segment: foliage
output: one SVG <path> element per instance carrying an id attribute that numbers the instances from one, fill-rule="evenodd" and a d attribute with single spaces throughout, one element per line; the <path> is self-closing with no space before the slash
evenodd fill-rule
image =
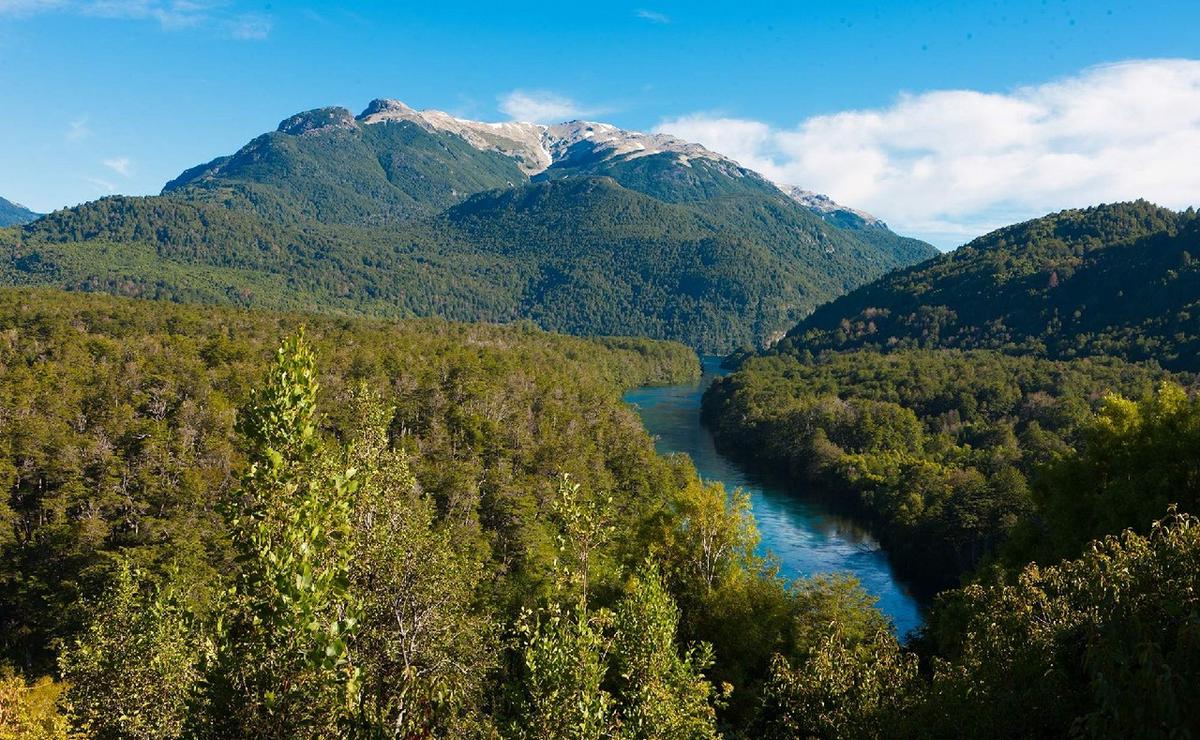
<path id="1" fill-rule="evenodd" d="M 1143 536 L 1130 531 L 1094 542 L 1082 556 L 1045 569 L 1032 563 L 1011 580 L 976 584 L 943 594 L 933 616 L 927 671 L 917 672 L 917 654 L 900 649 L 892 635 L 878 631 L 861 639 L 848 639 L 836 628 L 798 663 L 777 658 L 764 697 L 764 735 L 771 737 L 911 737 L 915 738 L 1108 737 L 1184 737 L 1197 732 L 1200 668 L 1200 519 L 1173 513 Z"/>
<path id="2" fill-rule="evenodd" d="M 835 627 L 832 633 L 822 639 L 796 668 L 780 655 L 774 659 L 769 681 L 764 691 L 764 736 L 775 738 L 824 737 L 885 738 L 894 736 L 919 695 L 917 656 L 902 650 L 895 637 L 888 630 L 879 630 L 865 639 L 851 640 Z"/>
<path id="3" fill-rule="evenodd" d="M 1043 469 L 1032 491 L 1040 513 L 1035 543 L 1027 540 L 1015 544 L 1009 558 L 1022 562 L 1034 559 L 1044 562 L 1077 555 L 1089 541 L 1130 528 L 1142 533 L 1161 511 L 1172 505 L 1188 513 L 1200 511 L 1200 462 L 1195 451 L 1200 450 L 1200 398 L 1174 383 L 1163 382 L 1154 394 L 1135 401 L 1116 395 L 1106 395 L 1095 417 L 1083 426 L 1078 453 L 1059 455 Z"/>
<path id="4" fill-rule="evenodd" d="M 200 731 L 217 736 L 293 737 L 299 734 L 328 735 L 345 726 L 358 692 L 359 669 L 350 662 L 349 643 L 358 625 L 359 604 L 350 592 L 350 562 L 354 552 L 350 542 L 349 499 L 357 487 L 354 468 L 338 469 L 320 456 L 316 414 L 318 385 L 314 358 L 302 332 L 282 345 L 264 386 L 254 392 L 239 416 L 237 428 L 246 444 L 249 464 L 239 486 L 223 504 L 238 568 L 237 578 L 219 604 L 212 656 L 205 667 L 205 701 L 209 726 Z"/>
<path id="5" fill-rule="evenodd" d="M 703 675 L 714 661 L 712 647 L 705 643 L 691 647 L 681 655 L 675 643 L 681 613 L 664 586 L 657 564 L 650 561 L 630 581 L 614 615 L 613 653 L 617 703 L 623 708 L 621 736 L 632 738 L 691 739 L 717 738 L 714 703 L 721 697 Z"/>
<path id="6" fill-rule="evenodd" d="M 18 675 L 5 671 L 0 676 L 0 740 L 63 740 L 67 739 L 68 723 L 60 713 L 57 706 L 65 687 L 61 682 L 56 682 L 49 677 L 43 677 L 30 683 Z"/>
<path id="7" fill-rule="evenodd" d="M 538 518 L 554 496 L 553 475 L 564 467 L 612 491 L 626 516 L 619 538 L 632 564 L 641 560 L 635 541 L 666 529 L 669 503 L 684 486 L 672 468 L 658 459 L 635 416 L 619 401 L 621 387 L 688 379 L 700 371 L 693 353 L 680 346 L 635 339 L 585 340 L 543 334 L 529 327 L 465 326 L 430 320 L 393 324 L 254 313 L 45 291 L 0 291 L 0 448 L 0 476 L 5 482 L 0 531 L 0 644 L 7 659 L 38 675 L 53 669 L 53 641 L 72 639 L 86 619 L 80 604 L 99 595 L 108 581 L 112 554 L 123 553 L 150 576 L 178 567 L 179 593 L 199 612 L 216 597 L 218 574 L 231 572 L 233 555 L 217 505 L 236 485 L 246 457 L 234 429 L 234 409 L 244 404 L 281 338 L 306 322 L 308 339 L 320 355 L 322 434 L 347 437 L 358 425 L 346 395 L 363 380 L 396 409 L 390 428 L 397 447 L 409 451 L 411 469 L 443 520 L 484 557 L 491 591 L 506 604 L 543 582 L 553 556 L 553 530 Z"/>
<path id="8" fill-rule="evenodd" d="M 884 354 L 868 351 L 833 353 L 811 358 L 783 354 L 746 359 L 736 372 L 717 381 L 704 396 L 704 417 L 722 447 L 741 457 L 821 484 L 877 522 L 880 537 L 902 570 L 932 588 L 949 586 L 1007 541 L 1035 508 L 1029 485 L 1039 466 L 1076 445 L 1093 409 L 1107 391 L 1139 396 L 1150 392 L 1162 370 L 1103 358 L 1058 361 L 1011 356 L 992 351 L 900 350 Z M 1107 532 L 1091 532 L 1081 542 Z M 1124 517 L 1121 527 L 1138 521 Z"/>
<path id="9" fill-rule="evenodd" d="M 521 737 L 582 739 L 607 737 L 650 738 L 717 738 L 715 705 L 721 698 L 702 673 L 712 664 L 712 648 L 706 644 L 688 648 L 681 656 L 676 645 L 680 613 L 652 560 L 644 564 L 629 582 L 615 610 L 589 608 L 589 572 L 592 550 L 605 541 L 610 531 L 602 515 L 603 504 L 581 498 L 582 487 L 565 475 L 560 483 L 556 512 L 560 527 L 559 548 L 564 557 L 559 564 L 558 587 L 551 603 L 535 612 L 524 611 L 515 627 L 522 659 L 522 707 L 517 728 Z"/>
<path id="10" fill-rule="evenodd" d="M 59 656 L 59 670 L 68 687 L 62 701 L 74 730 L 89 738 L 179 738 L 185 722 L 187 706 L 198 678 L 196 642 L 193 628 L 182 609 L 170 583 L 151 594 L 144 593 L 145 580 L 126 559 L 117 563 L 108 591 L 93 605 L 86 630 Z"/>
<path id="11" fill-rule="evenodd" d="M 360 484 L 354 498 L 353 525 L 354 553 L 350 574 L 351 587 L 362 600 L 362 622 L 353 647 L 362 671 L 362 721 L 371 734 L 386 737 L 462 736 L 471 732 L 471 726 L 483 723 L 481 705 L 485 681 L 499 647 L 495 618 L 474 605 L 475 591 L 485 569 L 476 553 L 456 550 L 454 531 L 436 522 L 436 505 L 430 496 L 420 491 L 404 450 L 392 448 L 387 431 L 394 409 L 385 407 L 375 392 L 363 385 L 354 392 L 353 407 L 360 424 L 350 441 L 350 458 Z"/>
<path id="12" fill-rule="evenodd" d="M 520 737 L 571 740 L 593 740 L 613 735 L 616 727 L 613 696 L 602 686 L 606 675 L 607 641 L 604 633 L 609 612 L 589 615 L 584 608 L 556 604 L 535 614 L 525 613 L 519 619 L 516 630 L 520 642 L 524 672 L 524 706 L 513 734 Z"/>
<path id="13" fill-rule="evenodd" d="M 1065 211 L 995 231 L 926 263 L 898 271 L 828 303 L 793 328 L 780 346 L 782 351 L 871 348 L 886 350 L 905 348 L 989 348 L 1066 359 L 1085 356 L 1114 356 L 1136 361 L 1154 360 L 1171 369 L 1200 371 L 1200 301 L 1198 265 L 1192 258 L 1200 238 L 1200 224 L 1193 210 L 1178 213 L 1141 201 Z"/>
<path id="14" fill-rule="evenodd" d="M 1146 537 L 1129 532 L 1094 542 L 1082 557 L 1050 567 L 1027 566 L 1012 583 L 971 586 L 948 597 L 936 630 L 944 657 L 937 664 L 925 724 L 931 735 L 992 737 L 1081 735 L 1093 737 L 1177 737 L 1196 732 L 1200 692 L 1200 521 L 1189 515 L 1175 514 L 1154 525 Z"/>

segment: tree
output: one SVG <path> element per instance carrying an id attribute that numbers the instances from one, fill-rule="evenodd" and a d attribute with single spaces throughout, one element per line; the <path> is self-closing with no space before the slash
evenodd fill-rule
<path id="1" fill-rule="evenodd" d="M 419 491 L 404 451 L 391 448 L 386 429 L 393 413 L 376 394 L 360 384 L 351 401 L 360 424 L 351 441 L 348 455 L 360 481 L 353 512 L 354 556 L 350 571 L 351 587 L 362 606 L 362 622 L 354 643 L 355 662 L 363 670 L 362 713 L 370 731 L 386 737 L 421 737 L 433 734 L 454 736 L 463 734 L 468 723 L 479 721 L 480 696 L 485 676 L 494 664 L 496 630 L 487 613 L 474 610 L 475 586 L 484 574 L 480 561 L 454 549 L 447 532 L 436 526 L 434 501 Z"/>
<path id="2" fill-rule="evenodd" d="M 176 738 L 183 732 L 188 704 L 198 676 L 195 638 L 170 584 L 147 595 L 147 582 L 126 558 L 119 560 L 106 594 L 92 606 L 87 628 L 59 657 L 61 675 L 69 687 L 63 701 L 68 718 L 76 730 L 91 738 Z"/>
<path id="3" fill-rule="evenodd" d="M 899 723 L 919 695 L 916 655 L 903 651 L 889 630 L 880 630 L 864 640 L 853 639 L 836 627 L 809 654 L 806 659 L 794 667 L 780 654 L 773 659 L 769 681 L 764 690 L 764 718 L 767 736 L 774 738 L 827 737 L 884 738 L 899 734 Z"/>
<path id="4" fill-rule="evenodd" d="M 524 666 L 524 706 L 517 733 L 523 737 L 584 739 L 615 736 L 633 738 L 717 738 L 715 706 L 722 699 L 703 675 L 714 659 L 710 645 L 699 645 L 679 654 L 676 644 L 680 612 L 667 591 L 658 566 L 649 560 L 629 582 L 615 610 L 589 610 L 587 583 L 588 554 L 603 544 L 612 530 L 596 500 L 582 498 L 581 486 L 562 476 L 554 509 L 561 528 L 555 589 L 558 600 L 535 612 L 524 611 L 516 626 Z"/>
<path id="5" fill-rule="evenodd" d="M 322 449 L 316 423 L 318 385 L 313 355 L 302 332 L 282 343 L 264 386 L 253 392 L 236 425 L 248 447 L 249 468 L 224 506 L 239 569 L 221 607 L 212 655 L 206 670 L 207 727 L 202 731 L 219 736 L 289 737 L 333 734 L 346 728 L 357 702 L 359 670 L 349 661 L 348 642 L 358 624 L 358 605 L 350 594 L 350 498 L 356 487 L 354 468 L 339 469 L 332 454 Z"/>
<path id="6" fill-rule="evenodd" d="M 523 610 L 516 623 L 516 633 L 523 660 L 523 710 L 515 733 L 522 737 L 585 740 L 609 736 L 617 726 L 612 694 L 603 687 L 607 671 L 609 640 L 605 633 L 611 625 L 612 613 L 604 609 L 590 615 L 588 605 L 588 577 L 591 553 L 612 533 L 600 507 L 593 501 L 581 501 L 581 487 L 565 474 L 561 477 L 553 507 L 560 528 L 554 585 L 556 601 L 536 611 Z"/>
<path id="7" fill-rule="evenodd" d="M 57 704 L 65 687 L 62 683 L 53 681 L 50 677 L 44 677 L 30 684 L 18 675 L 0 671 L 0 740 L 67 740 L 68 724 L 65 717 L 58 711 Z"/>
<path id="8" fill-rule="evenodd" d="M 1031 563 L 1011 582 L 971 585 L 942 599 L 932 627 L 942 643 L 927 704 L 918 718 L 928 736 L 1013 737 L 1080 735 L 1094 737 L 1188 737 L 1200 731 L 1200 558 L 1200 519 L 1174 512 L 1152 526 L 1146 537 L 1129 530 L 1091 543 L 1081 557 L 1043 568 Z"/>
<path id="9" fill-rule="evenodd" d="M 621 708 L 621 735 L 628 738 L 673 740 L 717 738 L 715 703 L 721 698 L 702 674 L 713 662 L 712 647 L 706 644 L 689 648 L 681 655 L 676 645 L 680 612 L 665 587 L 657 565 L 649 560 L 630 581 L 615 614 L 612 653 L 617 699 Z"/>

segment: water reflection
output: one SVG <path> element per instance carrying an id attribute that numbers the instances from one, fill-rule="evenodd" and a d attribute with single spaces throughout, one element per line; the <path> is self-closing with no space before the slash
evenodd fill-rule
<path id="1" fill-rule="evenodd" d="M 690 456 L 703 480 L 723 482 L 727 489 L 742 487 L 750 494 L 753 512 L 762 538 L 761 549 L 775 553 L 785 577 L 791 578 L 838 571 L 850 571 L 861 581 L 865 589 L 879 599 L 878 605 L 892 620 L 901 635 L 921 624 L 920 607 L 906 588 L 896 581 L 884 552 L 864 528 L 809 493 L 762 475 L 751 473 L 717 451 L 710 433 L 700 423 L 699 412 L 702 393 L 717 375 L 719 359 L 703 357 L 705 374 L 698 384 L 636 389 L 625 395 L 626 401 L 634 405 L 661 453 L 683 452 Z"/>

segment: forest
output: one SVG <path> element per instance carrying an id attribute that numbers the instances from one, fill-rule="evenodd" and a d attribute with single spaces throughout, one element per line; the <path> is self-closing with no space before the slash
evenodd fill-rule
<path id="1" fill-rule="evenodd" d="M 1153 361 L 1171 370 L 1200 370 L 1200 263 L 1193 256 L 1200 247 L 1200 223 L 1193 208 L 1178 212 L 1142 200 L 1064 211 L 996 230 L 925 263 L 897 271 L 823 305 L 791 329 L 777 349 L 818 354 L 825 350 L 923 348 L 989 349 L 1062 359 L 1091 356 L 1112 356 L 1134 361 Z"/>
<path id="2" fill-rule="evenodd" d="M 1112 358 L 1091 358 L 1069 361 L 1010 355 L 990 350 L 899 350 L 884 354 L 861 350 L 824 354 L 813 360 L 786 353 L 751 358 L 709 388 L 704 400 L 703 417 L 721 447 L 746 461 L 835 492 L 847 508 L 872 520 L 895 565 L 931 593 L 956 584 L 1012 539 L 1025 537 L 1030 518 L 1037 517 L 1035 477 L 1040 468 L 1079 446 L 1090 421 L 1112 394 L 1144 399 L 1165 381 L 1195 386 L 1195 377 Z M 1166 501 L 1155 501 L 1156 509 L 1140 512 L 1146 524 L 1165 511 Z"/>
<path id="3" fill-rule="evenodd" d="M 828 445 L 857 436 L 864 451 L 886 450 L 900 427 L 928 446 L 906 450 L 912 458 L 945 447 L 942 465 L 973 463 L 966 440 L 1042 427 L 1047 460 L 1027 488 L 1002 548 L 966 583 L 939 596 L 924 633 L 902 646 L 860 586 L 843 576 L 783 581 L 772 562 L 755 555 L 756 533 L 743 495 L 700 482 L 687 458 L 661 458 L 620 392 L 634 385 L 687 380 L 699 372 L 695 355 L 684 346 L 639 339 L 580 339 L 545 333 L 531 325 L 467 325 L 437 320 L 390 322 L 191 306 L 44 290 L 0 291 L 0 469 L 8 481 L 0 569 L 1 737 L 557 737 L 572 738 L 1084 736 L 1171 735 L 1196 728 L 1200 524 L 1191 518 L 1197 483 L 1193 451 L 1200 440 L 1200 403 L 1164 372 L 1111 361 L 1082 366 L 964 356 L 960 362 L 909 358 L 903 373 L 882 362 L 862 406 L 830 416 Z M 840 369 L 796 367 L 817 385 L 835 388 Z M 974 408 L 963 399 L 1011 383 L 1021 388 Z M 923 415 L 897 425 L 886 404 L 920 406 Z M 1073 391 L 1102 385 L 1114 392 L 1079 405 Z M 958 379 L 957 395 L 930 391 L 948 378 Z M 979 377 L 962 378 L 968 359 Z"/>

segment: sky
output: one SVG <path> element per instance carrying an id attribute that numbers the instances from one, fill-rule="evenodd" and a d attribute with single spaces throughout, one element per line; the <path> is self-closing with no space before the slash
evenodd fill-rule
<path id="1" fill-rule="evenodd" d="M 241 2 L 237 0 L 0 0 L 0 195 L 42 212 L 111 194 L 152 194 L 186 168 L 233 151 L 295 112 L 333 104 L 360 112 L 372 98 L 387 97 L 480 120 L 604 120 L 629 129 L 663 131 L 705 144 L 774 179 L 820 192 L 885 219 L 893 229 L 949 249 L 995 227 L 1065 208 L 1143 197 L 1175 209 L 1200 202 L 1200 2 L 1038 0 L 1031 2 L 741 2 L 341 3 Z"/>

